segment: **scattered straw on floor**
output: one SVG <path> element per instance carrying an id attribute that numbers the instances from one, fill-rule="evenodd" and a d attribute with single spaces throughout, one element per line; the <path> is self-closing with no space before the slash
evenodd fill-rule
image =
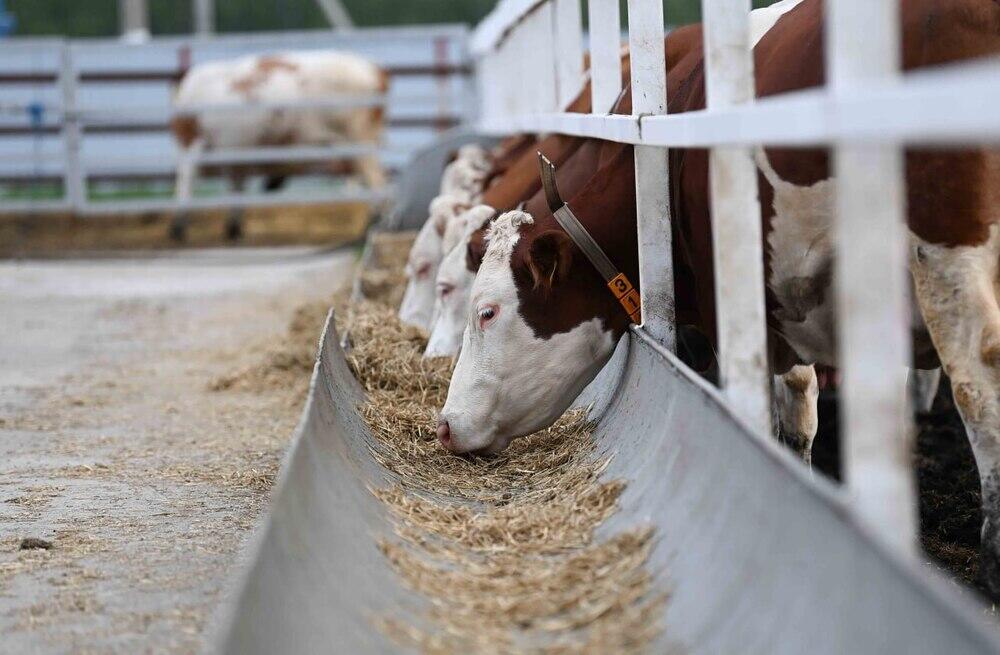
<path id="1" fill-rule="evenodd" d="M 645 565 L 655 536 L 650 528 L 636 528 L 596 543 L 593 532 L 615 511 L 625 483 L 600 479 L 609 461 L 597 455 L 591 437 L 592 427 L 581 412 L 570 412 L 549 429 L 515 441 L 502 456 L 490 458 L 454 456 L 439 446 L 434 433 L 435 416 L 445 399 L 452 368 L 450 359 L 421 359 L 426 335 L 399 323 L 393 309 L 381 303 L 361 301 L 338 315 L 338 330 L 350 338 L 349 364 L 369 396 L 361 411 L 375 438 L 369 451 L 396 479 L 392 486 L 371 490 L 386 506 L 394 523 L 396 538 L 378 545 L 403 584 L 427 600 L 430 608 L 417 617 L 382 616 L 375 623 L 399 645 L 428 653 L 540 653 L 556 655 L 599 652 L 631 653 L 644 651 L 659 633 L 664 596 L 655 592 Z"/>

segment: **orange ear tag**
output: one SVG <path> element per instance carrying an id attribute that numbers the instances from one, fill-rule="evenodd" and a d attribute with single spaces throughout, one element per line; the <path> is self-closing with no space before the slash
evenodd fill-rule
<path id="1" fill-rule="evenodd" d="M 608 287 L 618 300 L 629 316 L 632 323 L 639 325 L 641 321 L 641 302 L 639 293 L 633 286 L 624 273 L 619 273 L 607 283 Z"/>

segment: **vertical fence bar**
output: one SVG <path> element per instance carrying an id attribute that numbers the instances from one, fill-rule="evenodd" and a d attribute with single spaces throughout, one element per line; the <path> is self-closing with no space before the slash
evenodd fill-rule
<path id="1" fill-rule="evenodd" d="M 718 343 L 721 385 L 734 410 L 761 434 L 769 435 L 771 430 L 761 218 L 758 196 L 757 171 L 751 149 L 744 147 L 716 147 L 710 152 L 710 181 Z M 702 0 L 705 47 L 707 105 L 709 109 L 720 109 L 750 102 L 754 99 L 754 74 L 748 27 L 750 5 L 747 0 Z"/>
<path id="2" fill-rule="evenodd" d="M 675 316 L 669 186 L 668 149 L 660 147 L 637 145 L 635 151 L 640 276 L 643 324 L 644 329 L 667 348 L 675 349 Z M 633 116 L 665 114 L 667 108 L 663 6 L 661 0 L 628 0 L 629 36 Z"/>
<path id="3" fill-rule="evenodd" d="M 621 27 L 620 8 L 618 0 L 588 0 L 588 8 L 592 112 L 596 114 L 608 113 L 622 88 L 622 75 L 620 55 L 621 47 Z"/>
<path id="4" fill-rule="evenodd" d="M 119 17 L 121 34 L 123 38 L 140 41 L 148 39 L 150 33 L 149 28 L 149 14 L 147 0 L 119 0 Z"/>
<path id="5" fill-rule="evenodd" d="M 521 91 L 526 97 L 528 111 L 532 113 L 541 113 L 555 111 L 557 107 L 556 52 L 553 24 L 553 6 L 551 2 L 545 2 L 534 9 L 514 31 L 520 32 L 523 46 L 518 50 L 517 55 L 522 67 Z"/>
<path id="6" fill-rule="evenodd" d="M 564 109 L 578 93 L 582 85 L 583 55 L 581 12 L 580 0 L 554 0 L 554 29 L 556 56 L 557 103 L 560 110 Z"/>
<path id="7" fill-rule="evenodd" d="M 194 5 L 193 9 L 194 17 L 194 30 L 197 35 L 203 37 L 211 36 L 215 30 L 215 4 L 214 0 L 194 0 Z"/>
<path id="8" fill-rule="evenodd" d="M 502 103 L 498 108 L 494 115 L 501 118 L 519 115 L 521 111 L 520 103 L 524 101 L 524 94 L 518 83 L 518 78 L 521 73 L 521 65 L 517 55 L 519 36 L 515 30 L 507 39 L 500 43 L 495 55 L 495 70 L 500 91 L 498 100 Z"/>
<path id="9" fill-rule="evenodd" d="M 904 369 L 911 359 L 906 258 L 905 192 L 902 153 L 898 146 L 838 143 L 833 164 L 837 181 L 837 253 L 836 272 L 840 361 L 843 373 L 842 426 L 846 481 L 860 517 L 892 544 L 911 553 L 916 547 L 916 523 L 915 486 L 911 470 L 911 423 L 904 386 Z M 899 76 L 899 5 L 895 2 L 873 2 L 869 0 L 840 0 L 826 3 L 827 31 L 827 62 L 830 93 L 844 95 L 869 84 L 889 85 Z"/>
<path id="10" fill-rule="evenodd" d="M 527 58 L 521 56 L 526 46 L 526 33 L 521 25 L 511 31 L 504 43 L 504 54 L 509 65 L 505 66 L 504 73 L 509 90 L 508 102 L 514 106 L 513 115 L 519 116 L 530 112 L 534 104 L 525 89 L 531 85 L 525 77 L 531 75 L 532 71 Z"/>
<path id="11" fill-rule="evenodd" d="M 498 67 L 501 61 L 500 53 L 494 51 L 478 58 L 475 65 L 476 69 L 474 80 L 477 98 L 477 110 L 475 118 L 481 122 L 488 122 L 494 120 L 503 104 L 503 96 L 500 85 L 501 77 Z"/>
<path id="12" fill-rule="evenodd" d="M 82 137 L 82 129 L 77 108 L 77 95 L 78 75 L 69 44 L 63 44 L 60 55 L 60 86 L 62 106 L 62 133 L 64 145 L 64 198 L 74 212 L 82 210 L 86 201 L 85 187 L 86 180 L 82 166 L 80 153 Z"/>

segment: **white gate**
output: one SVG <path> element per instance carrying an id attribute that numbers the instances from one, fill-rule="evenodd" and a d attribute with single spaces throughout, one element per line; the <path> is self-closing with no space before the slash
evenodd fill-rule
<path id="1" fill-rule="evenodd" d="M 721 381 L 728 404 L 756 433 L 766 438 L 770 432 L 761 232 L 756 167 L 750 149 L 757 145 L 832 145 L 837 183 L 837 296 L 847 482 L 850 499 L 858 515 L 886 540 L 908 552 L 915 548 L 916 509 L 910 459 L 911 429 L 902 373 L 910 358 L 902 145 L 1000 142 L 1000 61 L 977 62 L 900 76 L 898 2 L 868 0 L 826 1 L 828 87 L 755 100 L 750 39 L 750 0 L 703 0 L 707 110 L 666 116 L 663 0 L 628 0 L 633 116 L 606 115 L 619 93 L 621 29 L 618 0 L 588 0 L 593 113 L 589 115 L 559 112 L 584 83 L 580 0 L 504 0 L 473 34 L 472 48 L 478 72 L 480 129 L 487 133 L 552 132 L 636 144 L 635 156 L 644 331 L 668 347 L 673 347 L 673 301 L 666 147 L 711 148 L 710 171 Z M 776 9 L 798 5 L 797 0 L 784 0 Z"/>
<path id="2" fill-rule="evenodd" d="M 288 109 L 383 105 L 386 109 L 386 129 L 383 143 L 348 143 L 336 146 L 256 148 L 205 153 L 199 160 L 206 165 L 321 162 L 375 151 L 386 168 L 399 170 L 416 150 L 433 141 L 443 130 L 469 121 L 474 108 L 467 48 L 468 28 L 460 25 L 227 35 L 210 37 L 165 37 L 134 45 L 115 40 L 10 39 L 0 43 L 0 184 L 28 188 L 41 182 L 62 190 L 51 197 L 0 198 L 0 211 L 73 211 L 84 214 L 299 203 L 376 201 L 385 195 L 362 188 L 307 188 L 281 194 L 246 193 L 197 196 L 185 202 L 175 202 L 172 193 L 156 198 L 93 198 L 94 184 L 140 181 L 170 185 L 176 172 L 178 153 L 169 129 L 173 88 L 191 64 L 260 53 L 331 48 L 354 52 L 373 60 L 391 75 L 388 96 L 333 98 L 281 106 Z M 198 111 L 260 111 L 259 105 L 201 107 Z"/>

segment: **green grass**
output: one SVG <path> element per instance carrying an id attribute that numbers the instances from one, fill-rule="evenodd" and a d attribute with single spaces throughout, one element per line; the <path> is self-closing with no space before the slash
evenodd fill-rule
<path id="1" fill-rule="evenodd" d="M 91 185 L 88 189 L 88 201 L 105 201 L 172 198 L 175 193 L 170 185 L 143 183 L 132 183 L 114 187 L 102 187 Z M 62 185 L 58 183 L 39 183 L 0 186 L 0 203 L 7 201 L 52 201 L 61 199 L 63 195 Z M 195 189 L 195 196 L 210 196 L 219 192 L 218 185 L 204 184 Z"/>

